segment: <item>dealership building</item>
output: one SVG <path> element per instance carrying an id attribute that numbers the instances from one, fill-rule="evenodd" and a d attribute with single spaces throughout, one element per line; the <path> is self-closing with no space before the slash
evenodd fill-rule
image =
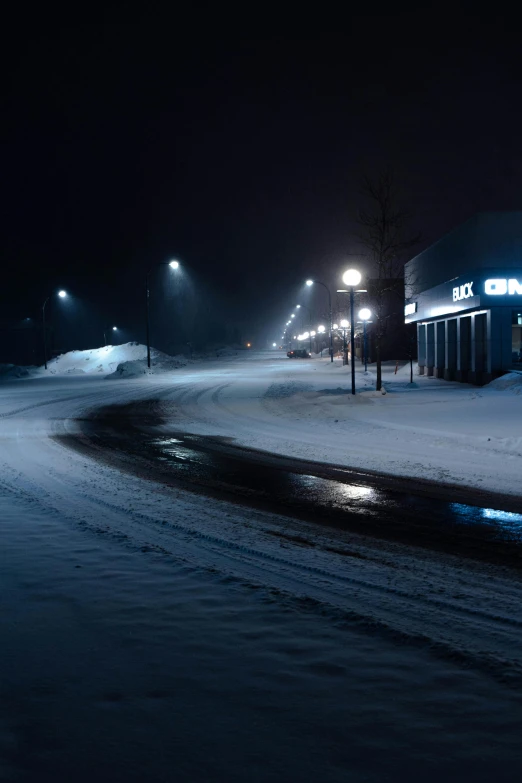
<path id="1" fill-rule="evenodd" d="M 405 264 L 405 322 L 417 324 L 418 356 L 419 373 L 456 381 L 483 384 L 510 370 L 522 370 L 522 211 L 479 213 Z"/>

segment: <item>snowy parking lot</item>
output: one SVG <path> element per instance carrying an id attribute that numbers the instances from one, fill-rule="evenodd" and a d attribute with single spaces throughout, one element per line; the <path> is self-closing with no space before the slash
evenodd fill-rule
<path id="1" fill-rule="evenodd" d="M 384 394 L 373 391 L 373 374 L 358 369 L 356 398 L 348 394 L 349 373 L 339 360 L 290 361 L 278 353 L 243 353 L 168 364 L 159 356 L 149 374 L 139 351 L 124 347 L 62 357 L 50 365 L 50 372 L 36 371 L 0 383 L 1 651 L 0 780 L 356 781 L 448 780 L 513 781 L 522 771 L 519 729 L 522 718 L 522 572 L 324 527 L 155 483 L 69 449 L 61 435 L 80 432 L 79 420 L 101 406 L 155 399 L 163 413 L 163 428 L 232 438 L 244 445 L 277 453 L 419 479 L 430 479 L 518 497 L 520 493 L 522 387 L 513 376 L 481 389 L 417 377 L 410 386 L 408 368 L 385 368 Z"/>

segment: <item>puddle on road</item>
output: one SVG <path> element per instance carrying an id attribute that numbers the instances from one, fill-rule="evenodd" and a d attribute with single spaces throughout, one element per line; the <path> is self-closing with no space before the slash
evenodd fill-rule
<path id="1" fill-rule="evenodd" d="M 125 455 L 121 462 L 121 468 L 162 483 L 240 504 L 246 508 L 255 508 L 325 526 L 515 566 L 522 567 L 522 514 L 493 508 L 491 498 L 481 506 L 460 502 L 475 497 L 473 491 L 465 488 L 423 485 L 407 479 L 360 473 L 356 470 L 289 458 L 239 447 L 232 438 L 191 434 L 178 431 L 158 437 L 156 427 L 165 423 L 155 399 L 131 404 L 98 409 L 95 416 L 81 422 L 83 441 L 67 436 L 72 445 L 82 449 L 90 441 L 95 442 L 98 459 L 101 449 L 112 455 Z M 129 461 L 128 455 L 138 459 Z"/>
<path id="2" fill-rule="evenodd" d="M 149 445 L 161 460 L 165 460 L 175 474 L 185 476 L 188 481 L 222 487 L 233 493 L 268 499 L 278 505 L 310 510 L 317 520 L 340 525 L 349 518 L 363 517 L 367 526 L 372 520 L 382 526 L 388 526 L 410 532 L 430 530 L 433 535 L 443 535 L 449 540 L 477 538 L 482 541 L 501 542 L 522 545 L 522 514 L 456 503 L 406 492 L 357 484 L 348 480 L 333 480 L 318 476 L 290 471 L 282 465 L 262 463 L 258 454 L 254 457 L 247 452 L 233 454 L 233 448 L 228 446 L 228 453 L 224 453 L 214 440 L 195 435 L 178 435 L 173 438 L 150 439 Z"/>

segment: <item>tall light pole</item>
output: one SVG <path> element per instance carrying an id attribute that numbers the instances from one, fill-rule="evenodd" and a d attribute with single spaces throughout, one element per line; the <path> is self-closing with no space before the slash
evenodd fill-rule
<path id="1" fill-rule="evenodd" d="M 323 286 L 326 290 L 328 295 L 329 311 L 329 319 L 330 341 L 330 358 L 333 363 L 333 347 L 332 324 L 332 305 L 330 289 L 327 285 L 320 281 L 310 279 L 306 281 L 306 285 L 310 287 L 315 283 Z"/>
<path id="2" fill-rule="evenodd" d="M 150 354 L 150 326 L 149 303 L 150 298 L 149 283 L 149 277 L 152 269 L 158 266 L 167 265 L 174 270 L 179 267 L 179 263 L 176 259 L 169 262 L 160 262 L 152 266 L 147 270 L 146 277 L 146 331 L 147 353 L 147 365 L 149 369 L 151 367 Z"/>
<path id="3" fill-rule="evenodd" d="M 350 337 L 351 351 L 351 383 L 352 387 L 351 391 L 352 395 L 355 395 L 355 336 L 354 331 L 355 327 L 354 316 L 354 300 L 355 286 L 359 285 L 361 279 L 361 275 L 359 271 L 355 269 L 349 269 L 342 276 L 343 283 L 348 286 L 350 297 L 350 317 L 351 333 Z"/>
<path id="4" fill-rule="evenodd" d="M 363 323 L 363 338 L 364 354 L 364 358 L 365 372 L 367 372 L 367 324 L 372 314 L 369 308 L 362 308 L 359 312 L 359 317 Z"/>
<path id="5" fill-rule="evenodd" d="M 107 332 L 108 328 L 107 328 L 105 329 L 104 330 L 104 343 L 106 347 L 107 345 Z M 115 326 L 114 325 L 111 329 L 111 331 L 115 332 L 119 329 Z"/>
<path id="6" fill-rule="evenodd" d="M 42 309 L 42 316 L 43 338 L 44 362 L 44 367 L 47 371 L 47 351 L 46 330 L 45 309 L 50 297 L 48 295 L 43 304 Z M 61 298 L 65 298 L 68 294 L 63 290 L 58 291 L 58 296 Z"/>

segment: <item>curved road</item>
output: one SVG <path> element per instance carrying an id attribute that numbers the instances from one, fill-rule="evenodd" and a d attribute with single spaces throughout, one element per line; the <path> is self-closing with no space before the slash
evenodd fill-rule
<path id="1" fill-rule="evenodd" d="M 372 731 L 363 731 L 362 703 L 369 700 L 373 723 L 389 742 L 398 742 L 417 770 L 438 752 L 441 735 L 453 762 L 473 769 L 473 740 L 463 741 L 454 725 L 455 714 L 465 724 L 475 715 L 477 738 L 497 720 L 505 728 L 477 769 L 496 770 L 495 757 L 499 752 L 514 765 L 519 763 L 517 732 L 522 705 L 508 683 L 522 683 L 522 584 L 519 571 L 381 537 L 369 537 L 352 527 L 318 527 L 307 514 L 290 515 L 280 503 L 232 502 L 230 485 L 215 492 L 196 491 L 181 480 L 156 481 L 149 455 L 126 448 L 108 451 L 106 412 L 97 437 L 92 414 L 110 406 L 133 406 L 150 448 L 182 431 L 219 433 L 208 406 L 224 411 L 220 389 L 235 389 L 234 413 L 227 403 L 224 417 L 241 417 L 244 428 L 255 427 L 243 363 L 215 363 L 162 377 L 113 382 L 95 378 L 39 379 L 9 383 L 0 388 L 0 502 L 4 527 L 4 628 L 12 642 L 3 649 L 8 677 L 2 693 L 11 707 L 0 723 L 0 737 L 16 737 L 3 762 L 16 778 L 31 780 L 37 769 L 64 775 L 83 762 L 86 781 L 93 774 L 92 738 L 81 740 L 85 719 L 100 726 L 102 779 L 134 779 L 128 770 L 160 780 L 169 759 L 179 758 L 179 747 L 191 749 L 179 769 L 181 780 L 219 780 L 224 762 L 229 780 L 244 780 L 245 764 L 251 780 L 307 779 L 310 770 L 325 780 L 342 780 L 354 757 L 339 750 L 352 740 L 365 750 L 356 765 L 366 780 L 381 780 L 386 763 L 372 758 Z M 27 754 L 31 733 L 44 731 L 41 710 L 47 691 L 35 691 L 26 672 L 42 665 L 42 655 L 50 678 L 59 746 L 46 755 L 38 742 Z M 393 741 L 379 692 L 391 699 L 402 714 L 403 731 Z M 182 745 L 165 752 L 169 722 L 178 708 L 185 717 L 175 726 Z M 202 724 L 214 738 L 206 764 L 198 754 Z M 437 702 L 444 677 L 453 683 L 450 712 Z M 316 720 L 331 739 L 342 727 L 348 734 L 323 758 L 326 739 Z M 351 512 L 357 513 L 357 493 L 365 499 L 364 478 L 350 490 Z M 422 684 L 423 701 L 411 702 L 411 678 Z M 30 613 L 30 630 L 20 637 L 20 608 Z M 181 683 L 166 664 L 169 649 L 183 674 Z M 269 748 L 273 751 L 266 767 L 252 763 Z M 112 436 L 119 439 L 127 417 L 113 424 Z M 353 670 L 366 695 L 354 696 Z M 423 720 L 433 723 L 431 738 L 420 729 Z M 192 683 L 188 660 L 198 667 L 199 677 Z M 483 702 L 492 712 L 477 720 Z M 147 715 L 153 715 L 153 732 L 147 735 Z M 158 422 L 158 415 L 168 410 L 169 422 Z M 77 651 L 74 640 L 84 636 L 86 642 Z M 110 710 L 118 712 L 120 722 L 116 729 Z M 113 749 L 124 742 L 126 757 Z M 60 659 L 59 671 L 53 675 L 54 658 Z M 72 632 L 63 638 L 64 622 Z"/>

